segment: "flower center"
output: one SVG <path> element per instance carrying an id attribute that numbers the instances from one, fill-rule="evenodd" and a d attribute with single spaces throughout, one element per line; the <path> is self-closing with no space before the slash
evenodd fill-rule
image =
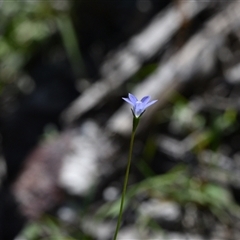
<path id="1" fill-rule="evenodd" d="M 134 113 L 136 117 L 139 117 L 143 111 L 144 109 L 143 110 L 143 105 L 141 101 L 137 101 L 134 107 Z"/>

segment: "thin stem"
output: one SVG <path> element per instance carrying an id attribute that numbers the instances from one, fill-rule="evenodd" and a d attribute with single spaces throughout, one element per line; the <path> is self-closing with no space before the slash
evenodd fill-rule
<path id="1" fill-rule="evenodd" d="M 136 119 L 134 119 L 133 122 L 133 128 L 132 130 L 130 143 L 128 159 L 127 165 L 124 182 L 122 194 L 120 208 L 117 225 L 116 228 L 114 236 L 114 238 L 112 239 L 116 240 L 117 238 L 118 233 L 120 226 L 122 218 L 123 208 L 124 202 L 127 186 L 129 175 L 131 163 L 133 147 L 134 139 L 136 130 L 138 123 L 139 122 L 135 123 Z"/>

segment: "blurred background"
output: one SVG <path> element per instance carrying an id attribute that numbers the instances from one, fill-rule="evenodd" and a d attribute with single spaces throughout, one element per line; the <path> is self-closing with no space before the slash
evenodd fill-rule
<path id="1" fill-rule="evenodd" d="M 147 95 L 159 101 L 145 112 L 141 120 L 136 137 L 126 202 L 119 239 L 199 240 L 214 239 L 238 240 L 240 232 L 240 134 L 239 130 L 240 112 L 240 1 L 234 0 L 227 1 L 135 0 L 61 0 L 27 1 L 0 1 L 0 214 L 0 240 L 35 240 L 39 239 L 86 240 L 111 240 L 116 224 L 122 187 L 127 159 L 132 120 L 131 108 L 121 100 L 130 92 L 140 98 Z"/>

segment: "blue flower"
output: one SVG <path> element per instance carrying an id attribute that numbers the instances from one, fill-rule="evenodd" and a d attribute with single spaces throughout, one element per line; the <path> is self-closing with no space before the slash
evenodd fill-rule
<path id="1" fill-rule="evenodd" d="M 150 96 L 146 96 L 139 100 L 133 95 L 129 93 L 128 96 L 128 98 L 121 98 L 125 101 L 133 106 L 132 111 L 135 118 L 139 118 L 144 113 L 147 108 L 156 102 L 158 101 L 156 100 L 150 101 Z"/>

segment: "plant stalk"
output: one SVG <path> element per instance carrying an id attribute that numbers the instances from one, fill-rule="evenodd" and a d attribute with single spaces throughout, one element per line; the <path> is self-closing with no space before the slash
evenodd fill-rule
<path id="1" fill-rule="evenodd" d="M 113 240 L 116 240 L 119 230 L 122 218 L 123 209 L 126 192 L 128 181 L 130 169 L 132 156 L 133 149 L 133 145 L 136 131 L 139 121 L 139 118 L 133 117 L 133 126 L 131 136 L 129 151 L 127 166 L 124 180 L 124 184 L 123 187 L 121 200 L 119 213 L 118 218 L 118 220 L 114 236 Z"/>

